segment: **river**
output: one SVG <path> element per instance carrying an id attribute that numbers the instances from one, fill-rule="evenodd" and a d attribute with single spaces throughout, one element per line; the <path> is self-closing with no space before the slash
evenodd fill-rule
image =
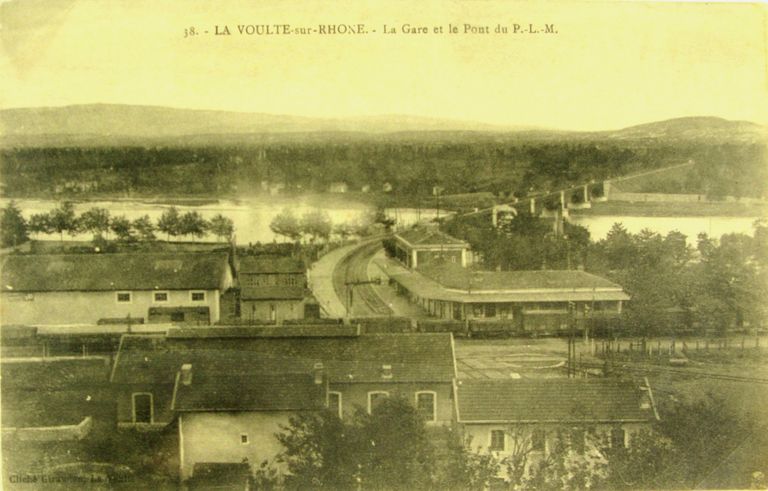
<path id="1" fill-rule="evenodd" d="M 283 210 L 289 209 L 298 217 L 310 210 L 319 209 L 327 213 L 333 223 L 353 223 L 364 218 L 371 209 L 368 205 L 336 195 L 327 198 L 315 196 L 310 198 L 279 196 L 261 197 L 244 200 L 219 200 L 214 203 L 194 206 L 174 205 L 180 212 L 197 211 L 207 219 L 219 213 L 233 219 L 238 244 L 259 243 L 285 240 L 271 232 L 269 225 L 273 218 Z M 757 217 L 730 217 L 724 216 L 702 217 L 675 216 L 669 217 L 606 216 L 570 216 L 569 221 L 586 227 L 595 241 L 604 238 L 614 223 L 620 222 L 629 231 L 635 233 L 645 228 L 664 234 L 676 230 L 686 235 L 691 245 L 695 245 L 697 235 L 704 232 L 716 238 L 728 233 L 752 233 L 752 226 Z M 75 210 L 79 214 L 93 207 L 107 208 L 112 215 L 123 215 L 132 220 L 145 215 L 156 221 L 171 205 L 138 200 L 115 200 L 111 201 L 91 201 L 75 203 Z M 398 226 L 409 226 L 421 220 L 434 218 L 437 210 L 429 209 L 399 208 L 386 210 L 388 215 L 397 219 Z M 27 219 L 33 214 L 46 212 L 57 206 L 58 202 L 50 200 L 20 199 L 15 201 Z M 74 240 L 90 240 L 89 233 L 68 237 Z M 58 234 L 35 238 L 58 240 Z M 0 205 L 5 207 L 9 200 L 0 198 Z M 447 216 L 446 211 L 441 211 L 441 216 Z M 206 240 L 215 240 L 212 236 Z"/>

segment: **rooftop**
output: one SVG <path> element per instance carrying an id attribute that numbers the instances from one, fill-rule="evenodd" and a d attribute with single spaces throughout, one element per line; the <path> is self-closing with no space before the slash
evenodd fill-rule
<path id="1" fill-rule="evenodd" d="M 180 337 L 172 333 L 168 337 L 156 335 L 123 335 L 111 378 L 114 383 L 173 384 L 176 373 L 185 362 L 204 369 L 215 366 L 218 371 L 244 377 L 253 372 L 270 373 L 283 372 L 289 369 L 297 372 L 310 373 L 318 361 L 323 363 L 326 375 L 331 383 L 382 382 L 382 365 L 391 365 L 392 378 L 385 380 L 391 382 L 451 382 L 455 372 L 451 334 L 375 334 L 355 336 L 315 337 Z"/>
<path id="2" fill-rule="evenodd" d="M 319 409 L 325 406 L 325 384 L 315 384 L 312 375 L 301 373 L 259 373 L 235 374 L 217 371 L 215 366 L 209 365 L 202 367 L 191 365 L 191 382 L 184 385 L 181 374 L 176 381 L 172 409 L 185 412 L 198 411 L 294 411 Z"/>
<path id="3" fill-rule="evenodd" d="M 469 244 L 466 242 L 451 236 L 434 228 L 428 227 L 417 227 L 396 234 L 396 237 L 401 239 L 408 244 L 415 247 L 422 246 L 460 246 L 468 248 Z"/>
<path id="4" fill-rule="evenodd" d="M 418 268 L 419 272 L 433 279 L 448 288 L 479 291 L 492 290 L 564 289 L 616 289 L 621 290 L 621 286 L 601 277 L 579 270 L 536 270 L 514 271 L 485 271 L 466 268 L 454 263 L 445 263 L 438 265 L 428 265 Z"/>
<path id="5" fill-rule="evenodd" d="M 306 266 L 302 259 L 286 256 L 264 255 L 258 256 L 243 256 L 239 257 L 239 274 L 279 273 L 306 273 Z"/>
<path id="6" fill-rule="evenodd" d="M 458 385 L 459 421 L 467 423 L 580 423 L 650 421 L 655 417 L 647 391 L 631 383 L 604 379 L 523 379 L 519 380 L 462 380 Z M 647 407 L 642 405 L 648 401 Z"/>
<path id="7" fill-rule="evenodd" d="M 629 300 L 629 296 L 623 290 L 621 286 L 597 276 L 581 271 L 521 271 L 499 272 L 475 272 L 451 263 L 435 268 L 428 268 L 429 276 L 422 271 L 410 271 L 394 260 L 387 258 L 373 259 L 389 277 L 417 296 L 435 300 L 469 303 L 542 302 L 585 301 L 606 301 Z"/>
<path id="8" fill-rule="evenodd" d="M 275 326 L 258 326 L 194 327 L 190 328 L 180 327 L 173 327 L 169 329 L 167 334 L 168 338 L 253 338 L 276 337 L 280 338 L 301 337 L 355 337 L 360 335 L 360 328 L 356 325 L 344 325 L 336 323 L 332 324 L 291 325 Z"/>
<path id="9" fill-rule="evenodd" d="M 6 292 L 95 291 L 174 289 L 219 289 L 227 267 L 227 254 L 215 253 L 116 253 L 104 254 L 9 255 L 4 258 L 2 264 L 2 290 Z"/>

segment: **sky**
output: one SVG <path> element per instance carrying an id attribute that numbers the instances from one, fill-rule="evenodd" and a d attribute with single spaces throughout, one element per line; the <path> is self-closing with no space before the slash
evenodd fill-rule
<path id="1" fill-rule="evenodd" d="M 768 124 L 767 5 L 592 1 L 544 2 L 506 1 L 343 1 L 125 0 L 0 0 L 0 108 L 99 103 L 121 103 L 327 117 L 396 114 L 427 116 L 500 124 L 583 130 L 614 129 L 673 117 L 709 115 Z M 238 24 L 289 24 L 293 27 L 364 23 L 368 34 L 247 36 L 237 33 Z M 497 24 L 511 28 L 516 22 L 523 28 L 553 24 L 557 34 L 494 34 Z M 404 34 L 403 24 L 429 28 L 429 34 Z M 490 34 L 464 33 L 464 24 L 489 28 Z M 214 36 L 216 27 L 228 26 L 233 36 Z M 194 26 L 200 35 L 184 38 L 184 29 Z M 384 23 L 396 29 L 397 34 L 383 34 Z M 450 23 L 460 29 L 456 34 L 446 32 Z"/>

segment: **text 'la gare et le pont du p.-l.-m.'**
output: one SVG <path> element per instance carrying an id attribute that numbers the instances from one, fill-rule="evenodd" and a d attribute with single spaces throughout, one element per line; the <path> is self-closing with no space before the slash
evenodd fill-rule
<path id="1" fill-rule="evenodd" d="M 289 24 L 216 24 L 209 28 L 194 26 L 184 27 L 184 37 L 207 36 L 259 36 L 292 35 L 355 35 L 378 34 L 394 35 L 463 34 L 472 35 L 495 34 L 558 34 L 555 24 L 549 23 L 518 23 L 487 25 L 483 24 L 462 23 L 442 25 L 419 25 L 406 23 L 393 25 L 385 24 L 375 27 L 363 23 L 343 24 L 319 24 L 307 26 L 300 26 Z"/>

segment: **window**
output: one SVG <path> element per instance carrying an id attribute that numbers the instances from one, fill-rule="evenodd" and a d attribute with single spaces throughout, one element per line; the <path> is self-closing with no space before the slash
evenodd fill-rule
<path id="1" fill-rule="evenodd" d="M 579 454 L 583 454 L 585 450 L 585 433 L 583 429 L 577 428 L 571 429 L 570 439 L 571 443 L 571 447 L 573 451 Z"/>
<path id="2" fill-rule="evenodd" d="M 371 414 L 376 407 L 389 396 L 389 393 L 385 391 L 374 391 L 368 393 L 368 413 Z"/>
<path id="3" fill-rule="evenodd" d="M 489 450 L 493 451 L 505 451 L 505 432 L 502 430 L 492 430 L 490 436 L 491 438 Z"/>
<path id="4" fill-rule="evenodd" d="M 152 394 L 148 393 L 134 393 L 132 397 L 133 403 L 133 423 L 153 423 L 153 411 Z"/>
<path id="5" fill-rule="evenodd" d="M 417 410 L 428 422 L 432 422 L 436 421 L 436 393 L 431 391 L 422 391 L 416 393 L 416 406 Z"/>
<path id="6" fill-rule="evenodd" d="M 543 452 L 545 451 L 546 441 L 546 433 L 542 430 L 533 430 L 531 434 L 531 451 Z"/>
<path id="7" fill-rule="evenodd" d="M 483 316 L 483 304 L 472 304 L 473 314 L 474 317 L 478 318 Z"/>
<path id="8" fill-rule="evenodd" d="M 485 304 L 485 317 L 490 318 L 496 317 L 496 305 L 491 303 L 487 304 Z"/>
<path id="9" fill-rule="evenodd" d="M 131 297 L 131 293 L 129 292 L 117 292 L 116 295 L 116 302 L 119 303 L 131 303 L 132 298 Z"/>
<path id="10" fill-rule="evenodd" d="M 462 316 L 462 308 L 461 304 L 457 303 L 453 303 L 453 319 L 456 320 L 461 320 Z"/>
<path id="11" fill-rule="evenodd" d="M 342 396 L 340 392 L 328 392 L 328 407 L 333 413 L 338 415 L 339 418 L 342 418 Z"/>
<path id="12" fill-rule="evenodd" d="M 243 434 L 240 435 L 240 438 L 241 444 L 248 444 L 249 442 L 248 434 L 243 433 Z"/>
<path id="13" fill-rule="evenodd" d="M 163 303 L 168 302 L 169 298 L 169 293 L 167 292 L 154 292 L 153 295 L 153 301 L 156 303 Z"/>
<path id="14" fill-rule="evenodd" d="M 191 291 L 191 301 L 196 302 L 205 301 L 205 292 L 199 291 L 201 292 L 197 292 L 193 291 L 192 293 Z"/>
<path id="15" fill-rule="evenodd" d="M 625 448 L 625 432 L 622 428 L 618 427 L 611 430 L 611 448 Z"/>

